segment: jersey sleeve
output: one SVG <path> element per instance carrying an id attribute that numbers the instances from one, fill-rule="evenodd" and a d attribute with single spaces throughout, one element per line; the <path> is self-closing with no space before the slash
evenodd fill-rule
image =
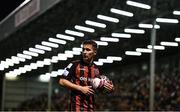
<path id="1" fill-rule="evenodd" d="M 61 77 L 61 78 L 69 80 L 71 80 L 73 76 L 75 73 L 75 64 L 74 63 L 70 63 L 65 69 L 64 67 L 64 71 Z"/>

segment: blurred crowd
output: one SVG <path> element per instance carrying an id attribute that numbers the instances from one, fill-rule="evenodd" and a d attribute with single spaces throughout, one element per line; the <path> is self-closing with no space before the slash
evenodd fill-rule
<path id="1" fill-rule="evenodd" d="M 112 79 L 114 83 L 115 89 L 116 90 L 112 93 L 104 95 L 105 94 L 99 94 L 95 95 L 96 101 L 96 110 L 105 110 L 109 111 L 118 110 L 149 110 L 149 102 L 150 94 L 149 96 L 150 86 L 150 79 L 149 74 L 137 74 L 132 72 L 132 73 L 126 72 L 128 73 L 122 73 L 119 78 Z M 155 91 L 154 106 L 154 110 L 164 111 L 169 110 L 173 111 L 180 110 L 180 75 L 178 70 L 172 70 L 170 73 L 169 70 L 163 70 L 159 72 L 156 72 L 155 77 Z M 43 111 L 47 110 L 48 104 L 48 95 L 45 93 L 26 101 L 22 102 L 16 109 L 17 110 L 29 110 L 33 111 L 34 110 L 39 111 L 37 110 Z M 51 106 L 51 110 L 62 110 L 64 111 L 68 109 L 68 95 L 61 92 L 57 92 L 59 93 L 53 93 L 52 97 L 51 98 L 52 103 Z"/>

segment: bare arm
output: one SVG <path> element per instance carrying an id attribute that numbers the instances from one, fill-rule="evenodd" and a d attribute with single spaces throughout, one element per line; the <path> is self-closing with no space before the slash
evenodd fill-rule
<path id="1" fill-rule="evenodd" d="M 87 95 L 94 94 L 94 91 L 91 86 L 83 86 L 77 85 L 73 83 L 68 80 L 64 79 L 60 79 L 59 82 L 60 85 L 67 88 L 72 90 L 76 90 L 80 91 L 85 94 Z"/>

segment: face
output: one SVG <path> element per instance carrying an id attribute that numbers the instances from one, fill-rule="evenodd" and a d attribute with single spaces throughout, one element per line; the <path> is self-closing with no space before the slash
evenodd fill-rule
<path id="1" fill-rule="evenodd" d="M 87 44 L 83 45 L 83 52 L 82 50 L 83 61 L 86 63 L 91 63 L 92 62 L 94 57 L 96 54 L 96 50 L 94 50 L 93 46 L 90 44 Z"/>

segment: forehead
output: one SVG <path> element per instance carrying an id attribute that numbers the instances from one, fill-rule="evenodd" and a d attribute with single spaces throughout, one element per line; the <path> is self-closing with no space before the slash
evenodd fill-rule
<path id="1" fill-rule="evenodd" d="M 93 49 L 93 45 L 89 44 L 85 44 L 84 43 L 83 48 L 86 48 Z"/>

